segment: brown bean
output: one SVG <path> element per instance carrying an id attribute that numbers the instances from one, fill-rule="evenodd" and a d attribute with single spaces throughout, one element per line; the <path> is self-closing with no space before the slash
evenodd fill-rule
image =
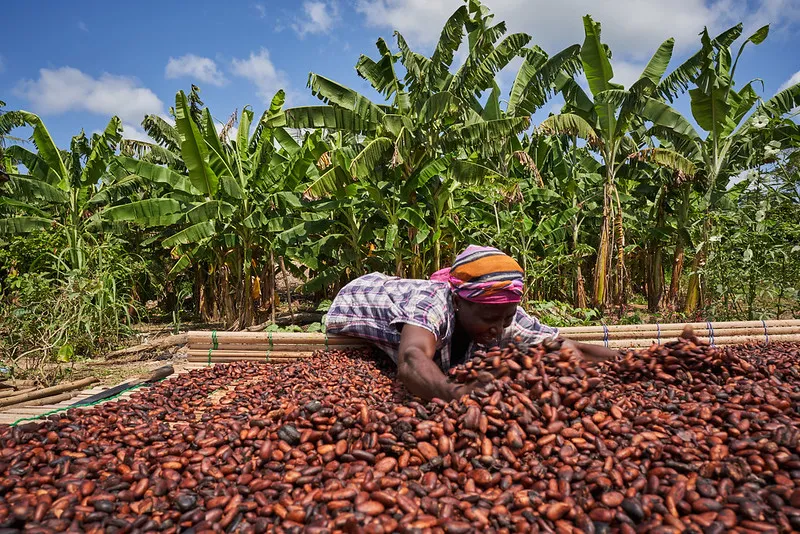
<path id="1" fill-rule="evenodd" d="M 385 509 L 384 505 L 380 502 L 373 500 L 367 501 L 356 506 L 356 510 L 361 513 L 365 514 L 369 516 L 377 516 L 383 513 Z"/>

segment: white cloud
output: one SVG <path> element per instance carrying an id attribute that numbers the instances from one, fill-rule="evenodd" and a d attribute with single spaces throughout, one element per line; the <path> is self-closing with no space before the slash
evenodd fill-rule
<path id="1" fill-rule="evenodd" d="M 172 126 L 175 126 L 176 124 L 174 119 L 171 115 L 167 114 L 160 114 L 159 117 L 166 122 Z"/>
<path id="2" fill-rule="evenodd" d="M 258 13 L 260 18 L 265 18 L 266 16 L 266 8 L 263 4 L 259 3 L 257 3 L 253 6 Z"/>
<path id="3" fill-rule="evenodd" d="M 81 31 L 86 32 L 88 33 L 89 31 L 88 27 L 85 22 L 81 21 L 78 22 L 78 27 Z"/>
<path id="4" fill-rule="evenodd" d="M 154 142 L 141 128 L 131 124 L 122 122 L 123 134 L 123 138 L 126 139 L 132 140 L 150 142 Z"/>
<path id="5" fill-rule="evenodd" d="M 638 80 L 646 65 L 622 60 L 611 59 L 612 67 L 614 74 L 612 82 L 621 84 L 626 88 L 630 88 L 631 85 Z"/>
<path id="6" fill-rule="evenodd" d="M 276 68 L 270 58 L 269 51 L 262 47 L 258 53 L 252 52 L 248 59 L 233 59 L 231 70 L 235 75 L 249 80 L 257 86 L 257 93 L 265 102 L 269 102 L 279 89 L 284 89 L 288 92 L 288 78 L 286 73 Z"/>
<path id="7" fill-rule="evenodd" d="M 307 1 L 303 3 L 304 18 L 291 25 L 301 38 L 308 34 L 325 34 L 330 32 L 339 17 L 338 6 L 335 1 L 328 3 L 321 1 Z"/>
<path id="8" fill-rule="evenodd" d="M 706 24 L 712 32 L 725 29 L 741 21 L 745 22 L 746 31 L 752 31 L 761 24 L 771 21 L 784 27 L 800 20 L 800 4 L 795 0 L 762 0 L 756 4 L 731 0 L 675 0 L 671 2 L 645 2 L 641 0 L 577 0 L 554 2 L 547 0 L 493 0 L 490 5 L 495 15 L 495 22 L 505 20 L 510 32 L 524 32 L 534 36 L 534 41 L 551 53 L 583 40 L 582 14 L 592 14 L 594 19 L 602 23 L 603 39 L 616 53 L 638 61 L 646 61 L 661 42 L 670 37 L 676 38 L 676 51 L 688 51 L 699 47 L 698 34 Z M 356 0 L 356 10 L 364 15 L 367 24 L 374 27 L 399 30 L 409 41 L 412 47 L 431 46 L 437 41 L 444 22 L 455 9 L 463 4 L 463 0 Z"/>
<path id="9" fill-rule="evenodd" d="M 83 111 L 106 116 L 118 115 L 123 121 L 134 124 L 140 122 L 145 114 L 162 113 L 164 109 L 163 103 L 150 89 L 141 86 L 137 79 L 104 73 L 97 79 L 73 67 L 62 67 L 57 69 L 40 69 L 38 80 L 22 80 L 14 90 L 15 94 L 28 100 L 32 105 L 32 110 L 41 114 L 58 114 L 70 111 Z"/>
<path id="10" fill-rule="evenodd" d="M 192 54 L 187 54 L 178 58 L 170 57 L 165 69 L 165 78 L 170 79 L 185 77 L 193 78 L 193 80 L 217 86 L 221 86 L 228 82 L 219 70 L 214 60 Z"/>
<path id="11" fill-rule="evenodd" d="M 796 84 L 800 83 L 800 71 L 795 73 L 788 79 L 779 87 L 778 92 L 780 92 Z"/>
<path id="12" fill-rule="evenodd" d="M 548 114 L 553 114 L 555 115 L 560 114 L 563 107 L 565 103 L 563 96 L 559 95 L 553 98 L 549 102 Z"/>

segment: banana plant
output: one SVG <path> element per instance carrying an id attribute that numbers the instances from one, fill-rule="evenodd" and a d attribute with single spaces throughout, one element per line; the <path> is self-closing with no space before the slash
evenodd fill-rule
<path id="1" fill-rule="evenodd" d="M 300 206 L 300 199 L 292 191 L 305 177 L 313 156 L 299 146 L 284 129 L 270 126 L 275 117 L 281 115 L 285 94 L 280 90 L 257 123 L 253 123 L 254 113 L 248 106 L 242 110 L 235 138 L 223 140 L 217 132 L 214 120 L 208 108 L 196 109 L 196 102 L 181 91 L 177 95 L 174 109 L 179 145 L 170 147 L 172 152 L 179 148 L 180 159 L 187 169 L 188 187 L 181 187 L 167 197 L 145 199 L 105 211 L 105 217 L 112 221 L 139 221 L 141 213 L 152 214 L 145 223 L 166 227 L 161 242 L 163 247 L 171 249 L 176 261 L 170 275 L 175 276 L 197 262 L 206 263 L 214 281 L 211 285 L 212 302 L 201 308 L 208 313 L 215 308 L 227 326 L 245 327 L 253 324 L 256 314 L 253 297 L 256 269 L 273 249 L 269 233 L 276 233 L 270 220 L 280 214 L 282 223 L 287 213 Z M 174 171 L 145 161 L 121 157 L 120 162 L 129 172 L 151 180 L 156 172 L 168 175 L 167 181 L 176 182 L 183 177 Z"/>
<path id="2" fill-rule="evenodd" d="M 319 197 L 332 195 L 354 181 L 390 189 L 395 197 L 385 208 L 389 226 L 386 247 L 392 250 L 410 249 L 410 267 L 404 261 L 405 254 L 396 254 L 396 273 L 419 276 L 423 270 L 420 245 L 425 245 L 433 251 L 433 267 L 442 261 L 439 247 L 443 228 L 426 222 L 443 220 L 450 193 L 459 182 L 480 180 L 496 174 L 481 157 L 481 149 L 514 138 L 529 126 L 530 118 L 526 116 L 484 119 L 477 96 L 494 86 L 494 76 L 517 55 L 530 40 L 526 34 L 512 34 L 497 42 L 506 31 L 503 23 L 493 25 L 484 7 L 473 1 L 456 10 L 446 23 L 434 52 L 429 58 L 412 51 L 401 34 L 395 33 L 399 53 L 393 52 L 382 38 L 377 41 L 378 59 L 361 56 L 356 71 L 387 99 L 387 104 L 376 104 L 357 92 L 318 74 L 310 74 L 309 83 L 312 93 L 328 105 L 294 108 L 286 111 L 285 123 L 299 128 L 325 128 L 332 131 L 361 134 L 357 153 L 346 168 L 335 164 L 308 186 L 308 194 Z M 463 40 L 466 31 L 469 37 L 469 54 L 464 64 L 454 73 L 450 72 L 455 53 Z M 407 73 L 401 81 L 395 67 L 399 61 Z"/>
<path id="3" fill-rule="evenodd" d="M 0 220 L 0 234 L 28 234 L 32 232 L 56 229 L 66 233 L 68 266 L 73 269 L 82 269 L 84 265 L 84 242 L 91 231 L 99 229 L 97 213 L 101 208 L 118 200 L 129 192 L 128 184 L 123 180 L 113 179 L 108 172 L 108 166 L 121 139 L 121 123 L 119 117 L 113 117 L 102 133 L 87 138 L 83 132 L 72 138 L 69 151 L 59 150 L 42 120 L 35 114 L 25 111 L 12 112 L 17 125 L 27 125 L 33 128 L 32 139 L 38 151 L 35 153 L 19 145 L 8 147 L 5 154 L 10 160 L 25 167 L 27 174 L 10 173 L 5 196 L 0 197 L 0 202 L 22 214 Z"/>
<path id="4" fill-rule="evenodd" d="M 620 167 L 625 164 L 628 156 L 641 148 L 643 140 L 637 131 L 640 127 L 635 111 L 646 99 L 658 94 L 662 87 L 663 79 L 672 55 L 674 40 L 669 38 L 659 46 L 637 81 L 627 90 L 612 81 L 614 77 L 608 46 L 601 42 L 601 25 L 588 15 L 583 18 L 585 38 L 580 50 L 580 58 L 592 96 L 587 95 L 574 78 L 562 74 L 557 81 L 557 87 L 564 97 L 566 105 L 560 114 L 550 116 L 540 126 L 540 130 L 550 133 L 574 135 L 583 138 L 598 153 L 604 164 L 605 181 L 603 185 L 603 215 L 594 271 L 591 301 L 594 306 L 606 307 L 612 300 L 618 304 L 623 304 L 626 298 L 625 240 L 622 209 L 617 177 Z M 675 152 L 659 149 L 660 158 L 656 163 L 691 172 L 691 163 Z M 616 266 L 612 285 L 611 266 L 613 251 L 616 251 Z"/>
<path id="5" fill-rule="evenodd" d="M 7 104 L 0 99 L 0 174 L 0 185 L 8 179 L 6 172 L 17 172 L 13 161 L 4 154 L 6 146 L 9 141 L 19 142 L 24 140 L 9 135 L 12 130 L 25 125 L 25 121 L 19 112 L 2 110 Z"/>
<path id="6" fill-rule="evenodd" d="M 791 139 L 797 132 L 797 125 L 784 117 L 800 104 L 800 84 L 792 85 L 763 103 L 754 88 L 755 80 L 748 83 L 738 90 L 734 89 L 734 75 L 739 59 L 747 43 L 759 44 L 767 38 L 769 27 L 765 25 L 744 41 L 734 59 L 731 53 L 730 44 L 711 39 L 706 30 L 701 34 L 701 62 L 693 78 L 695 87 L 689 91 L 692 115 L 696 123 L 706 133 L 701 135 L 687 119 L 666 103 L 651 99 L 637 112 L 652 124 L 650 132 L 676 148 L 698 170 L 696 184 L 701 194 L 703 222 L 691 269 L 684 310 L 688 314 L 694 313 L 701 301 L 702 287 L 702 270 L 705 265 L 709 240 L 713 227 L 712 213 L 726 196 L 730 179 L 740 172 L 761 164 L 771 158 L 782 141 Z"/>

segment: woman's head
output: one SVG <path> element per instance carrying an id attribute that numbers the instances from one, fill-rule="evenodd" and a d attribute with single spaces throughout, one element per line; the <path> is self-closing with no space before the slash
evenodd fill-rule
<path id="1" fill-rule="evenodd" d="M 498 338 L 504 328 L 511 324 L 523 291 L 523 270 L 514 259 L 495 248 L 471 246 L 458 255 L 452 267 L 435 272 L 431 279 L 448 283 L 454 295 L 454 303 L 459 324 L 464 328 L 473 340 L 483 343 L 490 343 Z"/>
<path id="2" fill-rule="evenodd" d="M 497 342 L 505 329 L 512 324 L 517 310 L 517 303 L 495 304 L 482 304 L 465 300 L 456 294 L 453 298 L 456 317 L 458 323 L 472 340 L 482 345 L 490 346 Z"/>

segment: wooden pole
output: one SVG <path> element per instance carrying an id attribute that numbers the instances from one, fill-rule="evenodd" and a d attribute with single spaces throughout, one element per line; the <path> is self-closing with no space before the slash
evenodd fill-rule
<path id="1" fill-rule="evenodd" d="M 34 391 L 16 396 L 0 399 L 0 407 L 9 406 L 32 400 L 38 399 L 77 389 L 80 389 L 99 381 L 94 377 L 90 377 L 78 381 L 59 385 Z"/>
<path id="2" fill-rule="evenodd" d="M 160 349 L 165 349 L 173 346 L 186 344 L 187 340 L 186 334 L 180 334 L 178 335 L 172 335 L 150 341 L 146 343 L 110 352 L 111 353 L 106 354 L 106 358 L 111 359 L 121 356 L 133 354 L 137 354 L 141 352 Z"/>
<path id="3" fill-rule="evenodd" d="M 19 404 L 10 406 L 11 410 L 19 406 L 34 407 L 55 404 L 68 400 L 80 394 L 80 391 L 71 391 L 30 401 L 25 401 Z"/>
<path id="4" fill-rule="evenodd" d="M 4 391 L 0 392 L 0 399 L 5 398 L 12 397 L 20 395 L 36 390 L 35 386 L 30 388 L 27 388 L 19 390 L 14 390 Z"/>

